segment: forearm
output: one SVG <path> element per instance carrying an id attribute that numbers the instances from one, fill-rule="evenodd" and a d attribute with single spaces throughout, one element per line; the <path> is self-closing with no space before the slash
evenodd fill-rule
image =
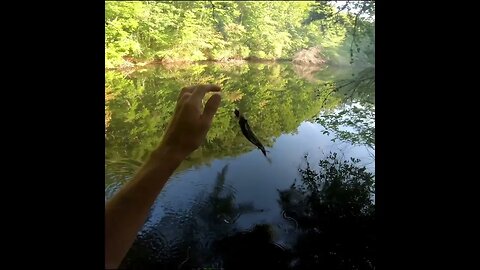
<path id="1" fill-rule="evenodd" d="M 199 147 L 204 140 L 221 100 L 220 95 L 212 95 L 203 107 L 202 100 L 207 92 L 220 92 L 220 87 L 213 85 L 196 85 L 189 87 L 185 87 L 180 91 L 174 116 L 163 138 L 162 145 L 153 152 L 149 159 L 136 175 L 134 179 L 129 182 L 111 199 L 105 205 L 105 239 L 106 243 L 105 266 L 109 269 L 117 269 L 146 220 L 151 206 L 166 182 L 187 155 Z"/>
<path id="2" fill-rule="evenodd" d="M 142 227 L 148 216 L 150 208 L 168 179 L 183 160 L 183 156 L 168 149 L 170 148 L 161 146 L 150 157 L 134 178 L 129 182 L 112 198 L 106 203 L 105 212 L 105 233 L 106 249 L 105 259 L 107 268 L 118 268 L 121 261 L 134 241 L 138 232 Z"/>

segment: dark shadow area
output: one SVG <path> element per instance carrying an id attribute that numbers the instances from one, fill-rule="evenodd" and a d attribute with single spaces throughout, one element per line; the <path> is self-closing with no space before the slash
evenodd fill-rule
<path id="1" fill-rule="evenodd" d="M 293 269 L 375 269 L 375 232 L 374 227 L 375 207 L 373 199 L 374 187 L 374 175 L 366 171 L 365 167 L 358 166 L 359 159 L 340 160 L 335 153 L 331 153 L 326 159 L 319 162 L 319 170 L 314 170 L 307 161 L 307 167 L 300 170 L 302 183 L 295 183 L 287 190 L 280 191 L 280 203 L 285 211 L 287 217 L 296 221 L 301 232 L 293 249 L 294 257 Z"/>
<path id="2" fill-rule="evenodd" d="M 375 269 L 375 232 L 374 175 L 361 166 L 358 159 L 341 160 L 336 153 L 330 153 L 326 159 L 319 161 L 317 168 L 313 167 L 305 156 L 306 167 L 299 169 L 301 182 L 295 181 L 287 190 L 279 190 L 279 203 L 283 211 L 283 218 L 290 221 L 295 230 L 296 238 L 291 248 L 286 248 L 274 242 L 277 236 L 272 229 L 273 224 L 256 224 L 251 231 L 238 231 L 235 227 L 235 219 L 244 214 L 261 212 L 264 210 L 254 208 L 252 204 L 235 204 L 235 192 L 227 187 L 226 180 L 228 165 L 219 172 L 212 192 L 189 210 L 165 216 L 160 222 L 141 234 L 130 251 L 122 267 L 130 269 L 204 269 L 212 268 L 241 269 Z"/>
<path id="3" fill-rule="evenodd" d="M 216 242 L 214 252 L 220 255 L 223 261 L 223 269 L 288 269 L 288 267 L 292 257 L 291 252 L 279 245 L 274 243 L 270 225 L 263 224 L 261 225 L 256 225 L 252 231 L 238 233 L 220 240 Z"/>
<path id="4" fill-rule="evenodd" d="M 217 174 L 213 189 L 206 197 L 200 196 L 195 199 L 196 203 L 191 208 L 184 211 L 178 210 L 169 213 L 149 229 L 142 232 L 127 255 L 121 267 L 131 269 L 190 269 L 204 265 L 211 265 L 222 261 L 211 249 L 212 243 L 218 239 L 222 239 L 228 236 L 231 231 L 235 231 L 235 222 L 241 215 L 248 214 L 262 213 L 263 209 L 256 209 L 252 203 L 235 203 L 235 190 L 225 181 L 228 170 L 228 164 Z"/>

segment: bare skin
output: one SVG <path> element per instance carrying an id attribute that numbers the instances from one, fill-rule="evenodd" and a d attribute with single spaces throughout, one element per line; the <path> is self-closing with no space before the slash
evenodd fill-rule
<path id="1" fill-rule="evenodd" d="M 218 93 L 213 94 L 203 107 L 202 100 L 207 92 L 219 92 L 221 87 L 214 85 L 197 85 L 183 88 L 179 95 L 174 115 L 160 144 L 152 153 L 133 179 L 123 186 L 105 205 L 105 269 L 117 269 L 134 241 L 138 232 L 142 227 L 147 219 L 150 208 L 170 176 L 185 158 L 202 144 L 211 125 L 214 116 L 220 104 L 221 98 Z"/>

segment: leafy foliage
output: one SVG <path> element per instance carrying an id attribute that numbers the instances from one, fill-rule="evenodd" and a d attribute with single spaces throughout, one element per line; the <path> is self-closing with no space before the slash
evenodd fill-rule
<path id="1" fill-rule="evenodd" d="M 293 251 L 296 263 L 292 269 L 375 269 L 375 234 L 374 229 L 375 207 L 372 197 L 374 190 L 374 175 L 358 164 L 360 160 L 353 158 L 349 160 L 340 160 L 336 153 L 331 153 L 324 159 L 319 161 L 319 169 L 315 170 L 308 162 L 306 168 L 299 169 L 302 182 L 292 184 L 290 189 L 279 191 L 280 195 L 279 202 L 289 218 L 295 220 L 302 232 L 299 236 Z"/>
<path id="2" fill-rule="evenodd" d="M 208 65 L 196 64 L 170 70 L 164 67 L 142 71 L 125 76 L 116 71 L 107 71 L 106 76 L 106 89 L 115 97 L 107 101 L 110 117 L 106 135 L 107 157 L 108 162 L 128 159 L 141 162 L 158 144 L 174 110 L 176 99 L 181 88 L 186 85 L 211 82 L 221 85 L 224 97 L 207 136 L 207 142 L 191 155 L 181 166 L 197 165 L 210 159 L 237 155 L 255 148 L 243 137 L 233 112 L 237 107 L 245 114 L 254 132 L 266 147 L 271 146 L 274 139 L 284 133 L 294 132 L 300 123 L 317 114 L 321 107 L 328 108 L 337 108 L 342 99 L 337 95 L 327 95 L 329 91 L 319 91 L 317 83 L 313 83 L 298 77 L 290 65 L 269 65 L 261 64 L 239 65 Z"/>
<path id="3" fill-rule="evenodd" d="M 323 111 L 315 120 L 325 128 L 324 134 L 335 133 L 337 139 L 350 142 L 355 145 L 364 145 L 374 150 L 375 148 L 375 104 L 374 95 L 375 79 L 374 68 L 366 68 L 357 74 L 356 78 L 350 79 L 340 79 L 333 83 L 327 84 L 331 90 L 329 93 L 340 95 L 345 98 L 345 102 L 333 111 Z"/>
<path id="4" fill-rule="evenodd" d="M 373 35 L 371 17 L 367 17 L 353 14 L 336 13 L 336 8 L 329 2 L 262 1 L 147 1 L 143 2 L 105 2 L 105 32 L 106 68 L 121 67 L 125 59 L 130 61 L 158 59 L 164 62 L 258 58 L 263 59 L 290 59 L 296 52 L 307 47 L 320 46 L 326 48 L 332 61 L 340 63 L 333 52 L 350 42 L 349 35 L 353 36 L 353 41 L 359 49 L 363 45 L 358 37 L 362 36 L 369 37 Z M 348 6 L 354 9 L 361 5 L 361 14 L 374 13 L 373 3 L 349 2 Z M 343 58 L 347 58 L 348 50 L 343 50 Z"/>

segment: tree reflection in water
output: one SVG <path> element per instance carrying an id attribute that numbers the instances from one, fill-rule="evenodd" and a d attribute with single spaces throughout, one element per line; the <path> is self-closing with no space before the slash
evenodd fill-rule
<path id="1" fill-rule="evenodd" d="M 288 249 L 276 244 L 271 224 L 257 224 L 251 231 L 239 232 L 235 229 L 235 221 L 240 215 L 263 211 L 254 208 L 252 204 L 235 204 L 235 191 L 226 184 L 227 165 L 219 172 L 212 192 L 203 200 L 185 213 L 176 212 L 174 216 L 166 217 L 150 231 L 141 235 L 132 248 L 123 266 L 141 269 L 178 269 L 207 268 L 240 269 L 262 268 L 271 269 L 375 269 L 375 241 L 374 224 L 375 206 L 373 198 L 375 176 L 359 164 L 359 159 L 341 160 L 336 153 L 330 153 L 324 160 L 320 160 L 317 169 L 313 168 L 305 155 L 306 167 L 299 169 L 301 182 L 295 181 L 287 190 L 279 190 L 279 203 L 284 212 L 284 217 L 291 220 L 298 233 L 292 248 Z M 172 242 L 163 236 L 172 231 L 169 225 L 180 231 Z M 177 223 L 182 218 L 181 227 Z M 168 222 L 173 218 L 176 222 Z"/>

